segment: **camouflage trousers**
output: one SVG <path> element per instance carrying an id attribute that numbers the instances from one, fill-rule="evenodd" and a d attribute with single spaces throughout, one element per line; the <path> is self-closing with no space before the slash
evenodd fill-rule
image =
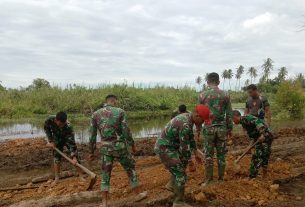
<path id="1" fill-rule="evenodd" d="M 167 150 L 169 151 L 159 153 L 159 158 L 160 156 L 161 161 L 170 172 L 175 179 L 175 184 L 179 187 L 184 186 L 186 182 L 187 178 L 186 173 L 186 169 L 188 162 L 189 161 L 181 159 L 180 154 L 178 151 L 171 151 Z"/>
<path id="2" fill-rule="evenodd" d="M 204 128 L 203 135 L 204 133 L 204 145 L 205 159 L 206 177 L 206 181 L 209 182 L 213 180 L 213 164 L 214 150 L 216 149 L 218 168 L 218 175 L 220 180 L 224 180 L 224 175 L 226 163 L 226 161 L 225 157 L 227 152 L 226 143 L 227 130 L 225 126 L 211 126 L 213 127 Z"/>
<path id="3" fill-rule="evenodd" d="M 256 144 L 255 146 L 255 150 L 252 156 L 250 167 L 250 176 L 251 178 L 255 178 L 258 174 L 260 167 L 267 169 L 271 152 L 271 147 L 272 141 L 267 141 L 265 142 Z"/>
<path id="4" fill-rule="evenodd" d="M 136 188 L 139 184 L 138 177 L 136 173 L 135 166 L 135 161 L 132 156 L 127 150 L 127 148 L 114 149 L 111 147 L 103 146 L 101 149 L 101 157 L 102 165 L 101 178 L 102 176 L 101 185 L 101 191 L 109 191 L 110 187 L 111 172 L 112 172 L 113 163 L 116 159 L 120 163 L 127 173 L 128 178 L 132 188 Z"/>

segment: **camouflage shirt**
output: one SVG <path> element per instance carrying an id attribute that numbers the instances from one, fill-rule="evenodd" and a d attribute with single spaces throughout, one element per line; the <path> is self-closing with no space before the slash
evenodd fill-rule
<path id="1" fill-rule="evenodd" d="M 242 116 L 241 119 L 240 123 L 245 130 L 247 131 L 248 136 L 252 139 L 256 140 L 258 138 L 262 135 L 264 135 L 266 139 L 267 138 L 271 136 L 269 136 L 271 131 L 270 130 L 266 125 L 264 121 L 264 120 L 261 119 L 252 115 L 244 115 L 246 116 Z"/>
<path id="2" fill-rule="evenodd" d="M 206 91 L 202 92 L 199 96 L 199 103 L 208 105 L 211 111 L 211 124 L 212 126 L 219 125 L 224 125 L 226 126 L 228 130 L 232 130 L 233 126 L 232 119 L 232 109 L 231 104 L 230 97 L 228 96 L 221 90 L 216 86 L 210 87 L 212 86 L 209 86 Z"/>
<path id="3" fill-rule="evenodd" d="M 194 124 L 192 122 L 191 117 L 191 113 L 185 113 L 177 116 L 172 119 L 166 126 L 163 130 L 160 137 L 158 137 L 155 146 L 155 150 L 156 154 L 165 153 L 168 151 L 179 151 L 182 160 L 190 160 L 192 151 L 197 149 L 195 140 L 194 139 L 193 128 Z"/>
<path id="4" fill-rule="evenodd" d="M 270 106 L 270 105 L 266 97 L 262 96 L 259 96 L 255 98 L 249 96 L 246 102 L 246 109 L 250 112 L 248 113 L 254 116 L 258 117 L 262 119 L 264 119 L 265 115 L 265 107 Z"/>
<path id="5" fill-rule="evenodd" d="M 99 131 L 101 136 L 101 141 L 111 142 L 120 141 L 131 145 L 135 144 L 133 138 L 127 123 L 127 117 L 125 111 L 119 108 L 107 104 L 102 108 L 93 113 L 91 120 L 90 133 L 91 131 L 90 143 L 90 147 L 92 154 L 96 148 L 96 143 L 97 131 Z"/>
<path id="6" fill-rule="evenodd" d="M 71 126 L 69 122 L 62 128 L 60 128 L 56 125 L 55 120 L 55 115 L 53 115 L 48 117 L 44 124 L 44 130 L 47 136 L 49 142 L 50 142 L 54 143 L 57 147 L 61 148 L 64 146 L 66 146 L 71 154 L 74 154 L 76 151 L 77 147 L 76 147 L 74 131 L 72 126 Z"/>

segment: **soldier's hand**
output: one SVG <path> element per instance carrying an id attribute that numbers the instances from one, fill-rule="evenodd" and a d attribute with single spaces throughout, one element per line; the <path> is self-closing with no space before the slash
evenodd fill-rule
<path id="1" fill-rule="evenodd" d="M 95 158 L 94 153 L 91 153 L 88 158 L 89 161 L 93 161 Z"/>
<path id="2" fill-rule="evenodd" d="M 46 144 L 46 146 L 52 149 L 54 149 L 56 147 L 54 143 L 50 142 Z"/>
<path id="3" fill-rule="evenodd" d="M 77 157 L 73 157 L 72 162 L 73 165 L 76 165 L 78 162 L 76 158 Z"/>
<path id="4" fill-rule="evenodd" d="M 258 138 L 258 140 L 261 144 L 262 143 L 265 141 L 265 138 L 266 137 L 262 136 Z"/>

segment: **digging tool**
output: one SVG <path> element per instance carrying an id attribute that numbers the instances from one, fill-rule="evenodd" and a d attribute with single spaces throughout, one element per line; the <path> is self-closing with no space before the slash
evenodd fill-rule
<path id="1" fill-rule="evenodd" d="M 78 163 L 75 164 L 75 165 L 90 176 L 91 178 L 90 183 L 87 189 L 87 190 L 91 190 L 96 181 L 96 176 L 97 178 L 96 174 L 91 171 L 82 165 Z M 70 158 L 65 154 L 55 147 L 54 150 L 57 152 L 62 156 L 68 161 L 74 165 L 74 163 L 72 159 Z"/>
<path id="2" fill-rule="evenodd" d="M 243 154 L 238 157 L 234 162 L 234 164 L 235 170 L 239 170 L 240 169 L 240 165 L 238 165 L 238 164 L 243 157 L 259 142 L 259 139 L 257 140 L 253 143 L 248 146 L 243 153 Z"/>

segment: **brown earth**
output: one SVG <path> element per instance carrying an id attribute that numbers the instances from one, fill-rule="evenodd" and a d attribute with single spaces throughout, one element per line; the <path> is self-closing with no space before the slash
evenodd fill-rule
<path id="1" fill-rule="evenodd" d="M 197 172 L 188 172 L 189 178 L 186 190 L 188 200 L 197 206 L 274 206 L 305 206 L 305 176 L 303 176 L 305 163 L 305 128 L 297 128 L 295 129 L 281 129 L 278 133 L 280 137 L 273 142 L 273 152 L 270 165 L 268 177 L 264 180 L 260 177 L 250 181 L 247 179 L 250 160 L 250 155 L 248 155 L 240 162 L 241 170 L 236 173 L 233 163 L 237 156 L 233 154 L 246 146 L 248 142 L 245 136 L 238 136 L 233 139 L 233 143 L 229 148 L 229 154 L 227 160 L 226 182 L 216 184 L 201 190 L 200 185 L 204 179 L 204 170 L 202 165 L 197 165 Z M 128 201 L 132 200 L 135 195 L 129 188 L 126 174 L 120 165 L 115 164 L 112 175 L 111 186 L 111 202 L 115 206 L 169 206 L 172 200 L 173 195 L 163 188 L 169 178 L 169 174 L 160 162 L 153 152 L 153 146 L 155 139 L 142 139 L 137 141 L 137 146 L 141 153 L 136 156 L 137 164 L 137 168 L 142 186 L 142 190 L 148 191 L 148 198 L 136 204 L 128 204 Z M 14 186 L 22 181 L 45 174 L 50 172 L 52 154 L 49 149 L 45 148 L 46 141 L 40 137 L 36 139 L 20 139 L 4 142 L 0 144 L 0 187 L 5 187 Z M 71 177 L 73 178 L 63 179 L 58 185 L 54 186 L 47 182 L 36 184 L 41 187 L 35 189 L 8 191 L 0 192 L 0 206 L 6 206 L 20 202 L 35 199 L 40 199 L 49 196 L 57 196 L 73 194 L 85 191 L 87 183 L 80 183 L 77 177 Z M 98 159 L 90 163 L 85 160 L 88 155 L 88 147 L 84 145 L 78 145 L 83 164 L 98 174 L 100 166 Z M 82 203 L 66 203 L 61 206 L 97 206 L 99 201 L 93 200 Z M 64 162 L 63 169 L 73 169 L 68 163 Z M 99 190 L 100 177 L 94 187 L 94 190 Z M 275 183 L 279 184 L 279 190 L 269 187 Z"/>

